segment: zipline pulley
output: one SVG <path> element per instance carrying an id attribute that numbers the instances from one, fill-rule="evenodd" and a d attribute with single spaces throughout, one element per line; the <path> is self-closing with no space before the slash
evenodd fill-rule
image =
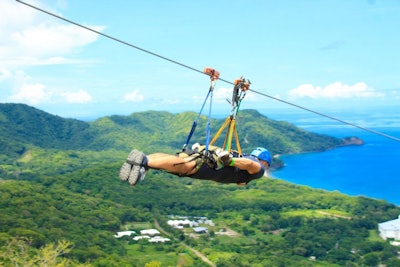
<path id="1" fill-rule="evenodd" d="M 245 96 L 247 91 L 249 90 L 251 82 L 241 77 L 241 78 L 234 80 L 234 87 L 231 101 L 228 100 L 232 107 L 232 111 L 234 111 L 234 109 L 237 113 L 236 107 L 240 107 L 240 103 Z"/>
<path id="2" fill-rule="evenodd" d="M 203 72 L 208 75 L 210 76 L 211 81 L 215 81 L 219 79 L 220 74 L 219 71 L 216 70 L 212 68 L 208 67 L 207 67 L 205 68 L 204 68 Z"/>
<path id="3" fill-rule="evenodd" d="M 231 101 L 228 100 L 232 108 L 230 116 L 226 120 L 217 132 L 213 139 L 211 140 L 210 145 L 213 145 L 219 137 L 226 127 L 227 129 L 224 142 L 222 147 L 224 150 L 232 152 L 232 144 L 233 138 L 235 138 L 237 151 L 238 155 L 242 155 L 242 152 L 237 131 L 236 122 L 236 118 L 241 102 L 245 96 L 247 91 L 249 90 L 250 85 L 250 81 L 245 79 L 242 77 L 235 80 L 234 85 L 232 97 Z"/>

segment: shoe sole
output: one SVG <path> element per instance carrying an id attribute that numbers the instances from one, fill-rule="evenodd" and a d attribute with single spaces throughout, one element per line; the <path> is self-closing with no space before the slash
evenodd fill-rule
<path id="1" fill-rule="evenodd" d="M 123 164 L 120 170 L 119 175 L 120 179 L 123 181 L 127 181 L 131 185 L 136 185 L 138 181 L 140 168 L 144 158 L 144 154 L 136 149 L 131 151 L 126 160 Z"/>

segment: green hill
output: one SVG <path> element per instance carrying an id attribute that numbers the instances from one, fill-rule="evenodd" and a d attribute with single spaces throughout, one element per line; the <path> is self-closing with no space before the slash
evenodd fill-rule
<path id="1" fill-rule="evenodd" d="M 126 116 L 108 116 L 89 123 L 57 117 L 25 105 L 0 104 L 0 138 L 1 142 L 0 179 L 0 266 L 41 266 L 28 264 L 36 257 L 43 258 L 50 253 L 43 253 L 44 246 L 66 240 L 73 244 L 69 253 L 59 256 L 60 260 L 71 260 L 70 264 L 58 266 L 77 266 L 78 262 L 88 266 L 142 266 L 159 263 L 163 266 L 208 266 L 186 246 L 197 250 L 218 266 L 375 266 L 380 263 L 390 266 L 399 266 L 398 249 L 377 237 L 377 223 L 395 218 L 400 214 L 400 208 L 387 202 L 360 197 L 351 197 L 335 192 L 327 192 L 272 179 L 261 179 L 243 187 L 178 177 L 158 171 L 148 171 L 145 181 L 135 188 L 119 181 L 118 170 L 127 153 L 134 147 L 148 152 L 161 151 L 173 153 L 181 149 L 196 113 L 141 112 Z M 286 122 L 273 121 L 253 110 L 243 111 L 239 119 L 239 135 L 245 151 L 263 143 L 275 154 L 321 150 L 341 145 L 342 141 L 331 137 L 306 132 Z M 216 226 L 209 226 L 209 234 L 194 236 L 189 227 L 183 231 L 169 228 L 165 222 L 171 214 L 193 216 L 205 216 L 214 222 Z M 155 220 L 170 234 L 171 242 L 164 244 L 151 244 L 146 241 L 137 242 L 128 238 L 116 239 L 113 234 L 121 230 L 138 230 L 156 227 Z M 203 141 L 205 118 L 201 118 L 194 140 Z M 213 133 L 224 120 L 212 120 Z"/>
<path id="2" fill-rule="evenodd" d="M 0 147 L 2 154 L 14 158 L 20 156 L 31 147 L 35 146 L 43 148 L 68 149 L 78 149 L 85 146 L 86 142 L 90 142 L 91 138 L 87 131 L 89 127 L 87 123 L 71 119 L 66 119 L 46 113 L 42 111 L 23 104 L 0 104 Z"/>
<path id="3" fill-rule="evenodd" d="M 191 112 L 187 112 L 176 114 L 165 112 L 154 111 L 134 113 L 129 116 L 112 116 L 104 117 L 89 123 L 72 119 L 66 119 L 49 114 L 29 106 L 20 104 L 0 104 L 0 147 L 2 154 L 8 156 L 10 160 L 18 158 L 31 148 L 66 150 L 85 150 L 100 151 L 108 149 L 130 151 L 133 146 L 149 153 L 158 150 L 166 150 L 174 153 L 181 148 L 186 139 L 196 114 Z M 324 135 L 307 132 L 289 123 L 271 120 L 254 110 L 244 110 L 238 117 L 238 132 L 243 150 L 251 150 L 257 146 L 267 147 L 273 154 L 294 153 L 323 150 L 343 144 L 342 140 Z M 191 141 L 205 143 L 205 126 L 207 118 L 202 116 Z M 213 119 L 211 123 L 211 132 L 215 134 L 224 120 Z M 225 134 L 221 134 L 222 139 Z"/>

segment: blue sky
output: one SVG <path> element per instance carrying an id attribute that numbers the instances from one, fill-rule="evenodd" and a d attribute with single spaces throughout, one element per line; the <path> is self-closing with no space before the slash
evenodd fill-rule
<path id="1" fill-rule="evenodd" d="M 310 109 L 335 115 L 339 111 L 365 111 L 379 109 L 383 116 L 397 114 L 400 98 L 400 0 L 310 1 L 226 0 L 219 1 L 151 0 L 132 1 L 114 0 L 89 1 L 75 0 L 22 0 L 28 3 L 147 50 L 197 69 L 212 67 L 221 72 L 221 78 L 232 82 L 242 76 L 251 81 L 251 89 Z M 93 118 L 115 114 L 126 115 L 137 111 L 162 110 L 173 112 L 188 111 L 199 111 L 208 91 L 210 81 L 207 76 L 111 40 L 48 15 L 13 0 L 0 0 L 0 103 L 25 103 L 56 115 L 81 119 Z M 266 113 L 275 111 L 292 113 L 296 108 L 253 92 L 248 92 L 241 108 L 254 108 Z M 218 80 L 215 87 L 212 112 L 223 114 L 231 110 L 225 99 L 231 97 L 232 85 Z"/>

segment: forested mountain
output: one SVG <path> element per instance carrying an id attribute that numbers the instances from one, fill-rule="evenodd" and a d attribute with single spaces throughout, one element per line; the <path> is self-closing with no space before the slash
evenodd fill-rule
<path id="1" fill-rule="evenodd" d="M 3 153 L 15 157 L 22 155 L 29 147 L 37 147 L 45 149 L 56 149 L 103 150 L 108 149 L 129 150 L 134 147 L 150 152 L 162 149 L 174 150 L 180 149 L 185 141 L 196 114 L 192 112 L 187 112 L 176 114 L 158 111 L 140 112 L 127 116 L 112 116 L 104 117 L 92 122 L 85 122 L 73 119 L 64 119 L 23 104 L 0 104 L 0 148 Z M 257 146 L 267 147 L 274 154 L 293 153 L 322 150 L 342 144 L 341 140 L 331 137 L 307 132 L 289 123 L 271 120 L 254 110 L 245 110 L 238 115 L 238 131 L 243 148 L 250 150 Z M 192 141 L 205 143 L 205 125 L 207 118 L 201 117 Z M 212 119 L 211 124 L 211 132 L 215 134 L 224 120 Z M 221 138 L 225 137 L 222 133 Z"/>
<path id="2" fill-rule="evenodd" d="M 71 119 L 66 119 L 46 113 L 42 111 L 23 104 L 0 104 L 0 147 L 2 154 L 13 157 L 21 155 L 30 147 L 35 146 L 43 148 L 68 149 L 78 149 L 85 147 L 86 143 L 91 142 L 91 137 L 88 131 L 89 126 L 87 123 Z"/>
<path id="3" fill-rule="evenodd" d="M 149 152 L 160 151 L 174 153 L 182 147 L 196 114 L 191 112 L 176 114 L 154 111 L 135 113 L 128 116 L 107 116 L 91 122 L 60 118 L 25 105 L 13 104 L 0 104 L 0 266 L 45 266 L 39 264 L 49 253 L 46 246 L 66 240 L 72 244 L 67 253 L 59 256 L 58 266 L 146 266 L 207 266 L 187 246 L 200 252 L 218 266 L 375 266 L 380 263 L 390 266 L 400 266 L 397 256 L 398 250 L 379 238 L 376 229 L 377 223 L 395 218 L 400 214 L 400 208 L 386 202 L 360 197 L 349 197 L 336 192 L 328 192 L 295 185 L 274 179 L 261 179 L 243 187 L 178 177 L 158 171 L 149 171 L 144 182 L 134 188 L 118 180 L 118 170 L 127 154 L 133 147 Z M 321 150 L 341 145 L 342 141 L 331 137 L 309 133 L 286 122 L 273 121 L 253 110 L 242 111 L 238 121 L 238 129 L 244 151 L 259 145 L 267 146 L 274 154 Z M 186 228 L 184 233 L 170 228 L 164 224 L 170 214 L 181 215 L 206 216 L 216 222 L 207 235 L 195 236 Z M 120 230 L 135 230 L 158 227 L 154 220 L 170 233 L 171 242 L 164 244 L 151 244 L 145 241 L 135 242 L 131 238 L 117 239 L 113 235 Z M 193 140 L 203 142 L 206 117 L 202 118 Z M 213 133 L 224 120 L 212 120 Z M 225 235 L 225 231 L 236 235 Z"/>

